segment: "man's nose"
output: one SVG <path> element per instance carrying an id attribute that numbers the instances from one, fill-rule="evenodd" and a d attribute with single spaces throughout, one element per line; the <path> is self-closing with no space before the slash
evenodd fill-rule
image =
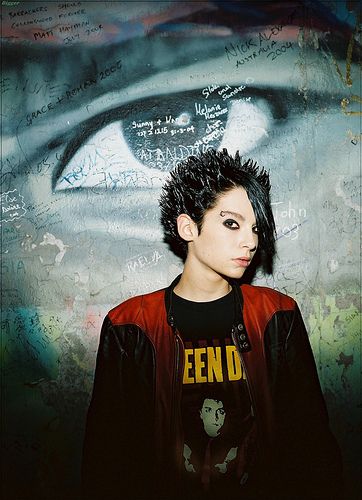
<path id="1" fill-rule="evenodd" d="M 256 249 L 256 236 L 254 232 L 252 227 L 244 227 L 240 234 L 239 246 L 241 248 L 245 247 L 252 251 Z"/>

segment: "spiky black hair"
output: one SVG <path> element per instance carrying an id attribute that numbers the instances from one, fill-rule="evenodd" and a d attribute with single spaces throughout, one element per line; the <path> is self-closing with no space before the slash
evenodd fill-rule
<path id="1" fill-rule="evenodd" d="M 221 152 L 211 149 L 197 156 L 192 156 L 177 165 L 164 185 L 159 201 L 161 212 L 161 223 L 164 229 L 165 241 L 169 243 L 174 252 L 184 259 L 187 254 L 187 243 L 179 236 L 177 228 L 177 217 L 181 214 L 188 214 L 197 225 L 199 233 L 202 229 L 203 219 L 206 211 L 213 208 L 217 203 L 219 196 L 236 187 L 243 187 L 247 193 L 255 214 L 258 229 L 260 258 L 265 270 L 269 270 L 275 251 L 275 224 L 270 201 L 270 185 L 269 174 L 264 168 L 260 168 L 253 160 L 248 159 L 243 163 L 238 151 L 233 158 L 224 148 Z"/>

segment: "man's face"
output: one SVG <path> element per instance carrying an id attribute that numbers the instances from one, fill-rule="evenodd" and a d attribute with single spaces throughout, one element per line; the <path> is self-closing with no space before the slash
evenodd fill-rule
<path id="1" fill-rule="evenodd" d="M 200 417 L 203 422 L 205 432 L 207 433 L 209 437 L 217 437 L 220 432 L 225 420 L 225 412 L 222 401 L 206 398 L 200 411 Z"/>
<path id="2" fill-rule="evenodd" d="M 211 278 L 220 275 L 231 278 L 240 279 L 250 264 L 258 245 L 258 238 L 256 222 L 254 211 L 245 190 L 239 187 L 220 195 L 215 207 L 205 212 L 202 228 L 198 235 L 189 243 L 187 260 L 203 275 Z"/>

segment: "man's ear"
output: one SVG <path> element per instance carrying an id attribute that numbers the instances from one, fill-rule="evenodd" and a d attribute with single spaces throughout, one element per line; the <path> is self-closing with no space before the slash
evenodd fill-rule
<path id="1" fill-rule="evenodd" d="M 186 214 L 180 214 L 177 218 L 177 227 L 179 235 L 183 240 L 189 242 L 193 240 L 198 234 L 198 230 L 197 226 L 190 216 Z"/>

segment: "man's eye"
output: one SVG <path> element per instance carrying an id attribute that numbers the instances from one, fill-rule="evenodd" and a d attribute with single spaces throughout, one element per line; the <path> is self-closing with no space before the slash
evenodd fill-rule
<path id="1" fill-rule="evenodd" d="M 234 220 L 232 219 L 228 219 L 224 221 L 223 220 L 223 225 L 230 229 L 235 230 L 239 228 L 240 227 L 238 223 Z"/>

